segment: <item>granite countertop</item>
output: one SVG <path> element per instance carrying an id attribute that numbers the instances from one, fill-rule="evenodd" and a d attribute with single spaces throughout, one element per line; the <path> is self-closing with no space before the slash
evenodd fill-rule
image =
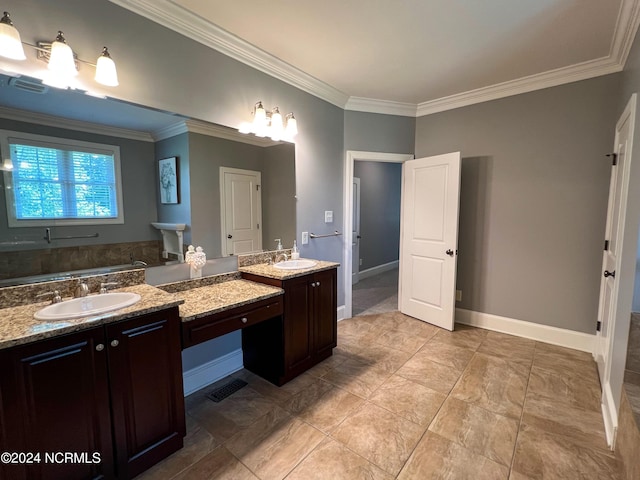
<path id="1" fill-rule="evenodd" d="M 283 290 L 279 288 L 245 280 L 230 280 L 224 282 L 183 291 L 175 294 L 185 301 L 179 306 L 181 320 L 185 322 L 226 310 L 283 294 Z"/>
<path id="2" fill-rule="evenodd" d="M 184 300 L 175 294 L 168 293 L 158 288 L 145 284 L 139 284 L 118 289 L 110 290 L 110 292 L 130 292 L 139 294 L 142 298 L 134 305 L 114 311 L 95 316 L 55 322 L 40 321 L 34 318 L 35 312 L 48 305 L 49 302 L 42 302 L 0 309 L 0 349 L 28 343 L 105 324 L 122 320 L 132 317 L 157 311 L 182 304 Z"/>
<path id="3" fill-rule="evenodd" d="M 279 269 L 265 263 L 239 267 L 240 272 L 253 274 L 269 278 L 280 280 L 284 280 L 301 276 L 320 271 L 327 270 L 340 266 L 340 263 L 318 260 L 313 260 L 318 263 L 312 267 L 304 269 L 289 270 Z"/>

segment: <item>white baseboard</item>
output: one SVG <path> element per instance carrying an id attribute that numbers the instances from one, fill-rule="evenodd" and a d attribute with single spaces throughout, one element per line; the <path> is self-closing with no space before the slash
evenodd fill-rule
<path id="1" fill-rule="evenodd" d="M 398 268 L 399 268 L 399 260 L 395 261 L 373 267 L 363 270 L 359 272 L 359 278 L 360 280 L 371 277 L 384 272 Z"/>
<path id="2" fill-rule="evenodd" d="M 346 309 L 345 305 L 344 305 L 337 307 L 337 321 L 340 321 L 344 319 L 345 317 L 345 313 Z"/>
<path id="3" fill-rule="evenodd" d="M 595 342 L 595 335 L 519 320 L 478 312 L 457 308 L 455 315 L 456 323 L 468 325 L 531 339 L 542 342 L 574 349 L 586 352 L 593 353 Z"/>
<path id="4" fill-rule="evenodd" d="M 183 372 L 183 384 L 185 397 L 194 392 L 223 378 L 243 368 L 243 356 L 242 349 L 238 349 L 220 357 L 214 359 L 204 364 L 187 371 Z"/>
<path id="5" fill-rule="evenodd" d="M 606 438 L 607 443 L 610 449 L 614 451 L 618 425 L 618 414 L 616 410 L 610 383 L 606 382 L 603 388 L 602 401 L 601 405 L 604 422 Z"/>

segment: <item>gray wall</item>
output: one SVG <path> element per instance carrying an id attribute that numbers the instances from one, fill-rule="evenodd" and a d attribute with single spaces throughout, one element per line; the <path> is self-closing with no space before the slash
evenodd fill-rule
<path id="1" fill-rule="evenodd" d="M 399 260 L 400 219 L 402 164 L 365 161 L 356 161 L 354 165 L 354 177 L 360 178 L 361 182 L 360 205 L 361 203 L 360 226 L 361 237 L 360 244 L 360 257 L 362 261 L 360 271 Z"/>
<path id="2" fill-rule="evenodd" d="M 156 177 L 151 173 L 154 166 L 154 143 L 120 138 L 103 135 L 14 121 L 0 118 L 0 129 L 10 130 L 48 136 L 120 146 L 120 153 L 124 217 L 124 224 L 83 226 L 55 226 L 52 221 L 52 236 L 69 236 L 99 233 L 99 238 L 53 241 L 50 246 L 70 247 L 80 245 L 101 244 L 153 240 L 159 239 L 159 234 L 150 224 L 156 220 Z M 40 239 L 44 234 L 44 227 L 17 228 L 7 229 L 7 220 L 6 201 L 4 191 L 4 176 L 0 174 L 0 236 L 6 235 Z M 34 248 L 42 248 L 48 245 L 44 242 L 33 245 Z M 129 259 L 123 259 L 123 263 L 128 263 Z"/>
<path id="3" fill-rule="evenodd" d="M 345 150 L 369 151 L 376 152 L 410 154 L 414 152 L 416 125 L 416 119 L 408 117 L 367 113 L 363 112 L 345 111 L 344 115 L 345 119 L 344 134 Z"/>
<path id="4" fill-rule="evenodd" d="M 291 145 L 277 145 L 263 149 L 262 203 L 263 207 L 263 249 L 268 250 L 273 249 L 275 245 L 272 241 L 276 238 L 281 238 L 284 247 L 291 247 L 297 235 L 295 222 L 296 216 L 295 156 L 295 148 Z"/>
<path id="5" fill-rule="evenodd" d="M 613 128 L 617 119 L 617 92 L 620 80 L 617 74 L 485 103 L 419 118 L 416 129 L 416 158 L 453 151 L 462 151 L 462 171 L 457 288 L 463 290 L 463 301 L 457 307 L 581 332 L 594 333 L 597 313 L 610 166 L 604 155 L 611 150 Z"/>
<path id="6" fill-rule="evenodd" d="M 179 186 L 178 190 L 179 198 L 179 204 L 160 204 L 159 177 L 159 171 L 158 164 L 156 161 L 155 170 L 156 188 L 155 192 L 158 211 L 158 222 L 165 223 L 183 223 L 187 225 L 185 230 L 183 239 L 186 246 L 192 243 L 191 216 L 190 164 L 189 151 L 189 135 L 185 133 L 173 137 L 156 142 L 155 152 L 156 160 L 159 160 L 171 157 L 176 157 L 177 161 L 178 178 Z"/>

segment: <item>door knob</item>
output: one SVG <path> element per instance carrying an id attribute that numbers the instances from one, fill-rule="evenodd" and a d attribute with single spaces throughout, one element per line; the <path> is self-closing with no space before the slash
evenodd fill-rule
<path id="1" fill-rule="evenodd" d="M 615 271 L 611 272 L 607 270 L 604 271 L 604 276 L 605 278 L 610 277 L 615 278 Z"/>
<path id="2" fill-rule="evenodd" d="M 445 252 L 448 255 L 452 257 L 454 254 L 453 250 L 449 249 Z"/>
<path id="3" fill-rule="evenodd" d="M 230 234 L 228 234 L 227 238 L 230 239 L 232 238 L 232 235 Z"/>

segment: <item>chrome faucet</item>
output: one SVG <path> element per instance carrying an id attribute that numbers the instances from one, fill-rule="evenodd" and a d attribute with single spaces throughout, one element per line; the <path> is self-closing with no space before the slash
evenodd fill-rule
<path id="1" fill-rule="evenodd" d="M 281 253 L 277 253 L 274 258 L 273 263 L 278 263 L 281 261 L 287 261 L 288 257 L 286 253 L 282 252 Z"/>
<path id="2" fill-rule="evenodd" d="M 85 297 L 89 294 L 89 289 L 87 283 L 81 280 L 79 280 L 75 290 L 74 295 L 75 298 Z"/>
<path id="3" fill-rule="evenodd" d="M 100 284 L 100 288 L 99 292 L 100 294 L 104 294 L 108 292 L 108 288 L 113 286 L 117 286 L 118 284 L 118 282 L 105 282 Z"/>
<path id="4" fill-rule="evenodd" d="M 59 291 L 55 290 L 53 291 L 44 293 L 36 295 L 36 298 L 38 298 L 46 296 L 50 296 L 51 298 L 51 303 L 53 304 L 62 302 L 62 299 L 59 293 Z"/>

